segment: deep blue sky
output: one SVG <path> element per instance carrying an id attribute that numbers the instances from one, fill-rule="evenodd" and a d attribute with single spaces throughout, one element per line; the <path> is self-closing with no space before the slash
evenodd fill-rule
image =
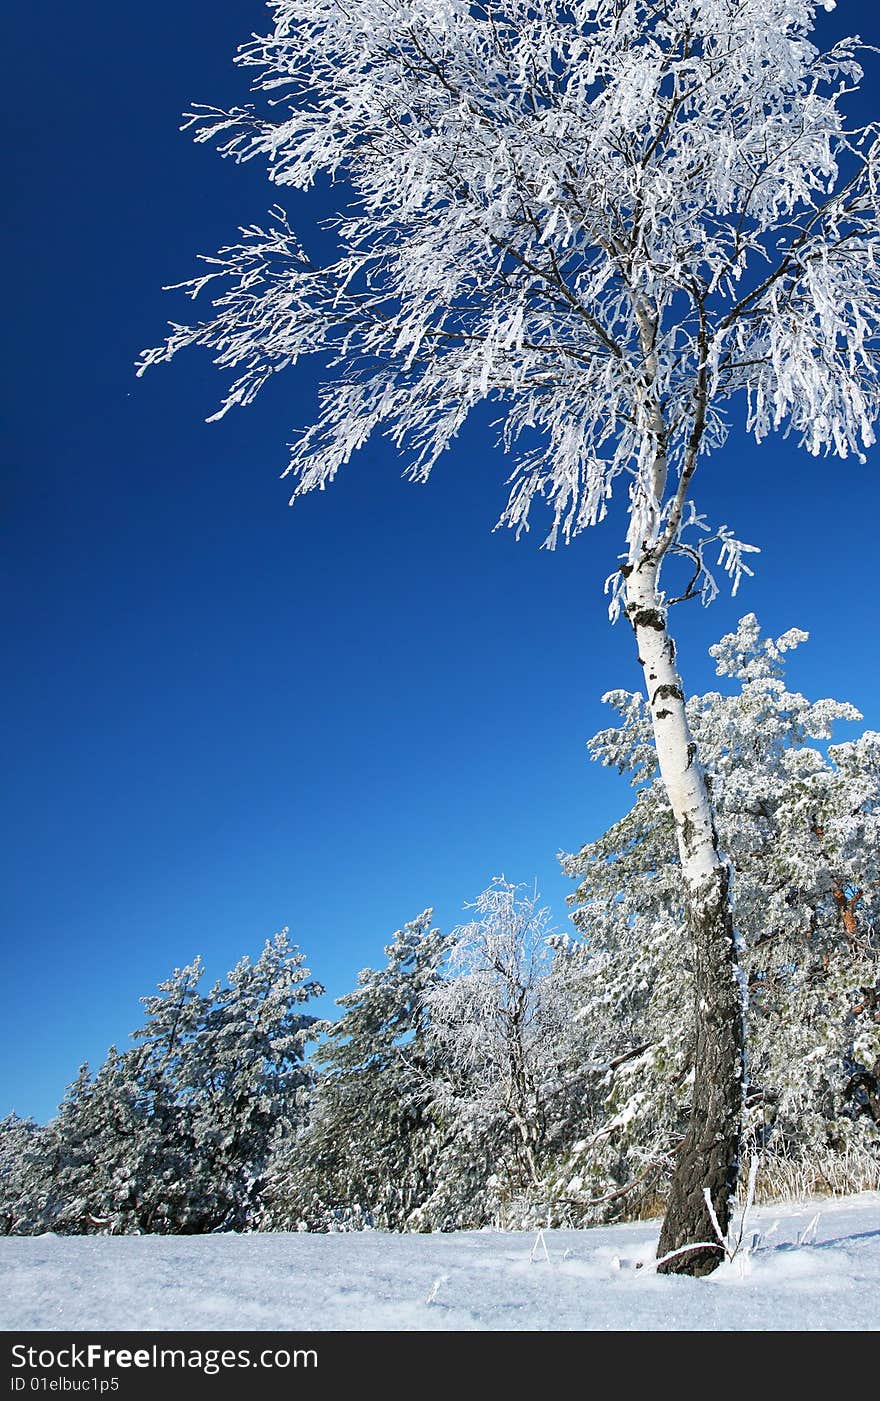
<path id="1" fill-rule="evenodd" d="M 159 289 L 192 273 L 196 252 L 211 252 L 278 197 L 256 165 L 238 169 L 179 132 L 179 115 L 193 100 L 233 105 L 246 95 L 230 56 L 266 14 L 258 0 L 162 0 L 137 8 L 99 0 L 84 8 L 49 0 L 35 44 L 32 14 L 17 6 L 5 21 L 11 62 L 2 92 L 10 221 L 4 293 L 8 342 L 3 571 L 3 948 L 0 1109 L 48 1118 L 83 1058 L 97 1063 L 140 1022 L 139 999 L 175 967 L 202 953 L 212 980 L 286 924 L 333 997 L 351 988 L 359 968 L 380 961 L 389 933 L 430 903 L 446 929 L 495 874 L 540 883 L 562 924 L 566 889 L 554 858 L 599 833 L 630 801 L 626 782 L 587 763 L 584 741 L 611 718 L 599 702 L 605 689 L 640 685 L 630 632 L 608 626 L 601 586 L 620 548 L 616 530 L 601 530 L 552 555 L 491 528 L 503 502 L 504 462 L 475 427 L 423 488 L 407 485 L 385 447 L 362 453 L 331 490 L 287 509 L 285 441 L 315 408 L 311 371 L 277 377 L 258 405 L 207 426 L 225 382 L 198 351 L 136 381 L 132 362 L 186 306 Z M 739 436 L 703 469 L 700 506 L 762 547 L 756 580 L 706 611 L 690 603 L 674 618 L 687 685 L 704 690 L 713 680 L 706 647 L 749 609 L 772 631 L 801 625 L 813 635 L 792 663 L 791 678 L 809 693 L 851 698 L 880 729 L 876 648 L 877 454 L 868 466 L 819 462 L 774 439 L 759 449 Z M 869 6 L 842 2 L 821 28 L 880 40 Z"/>

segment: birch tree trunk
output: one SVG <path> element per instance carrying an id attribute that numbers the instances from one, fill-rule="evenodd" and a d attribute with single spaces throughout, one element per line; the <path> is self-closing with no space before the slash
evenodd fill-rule
<path id="1" fill-rule="evenodd" d="M 697 1242 L 713 1242 L 716 1238 L 703 1194 L 708 1187 L 721 1230 L 726 1233 L 738 1177 L 744 1073 L 744 1010 L 730 895 L 730 871 L 719 850 L 711 802 L 687 720 L 681 681 L 675 669 L 675 647 L 667 627 L 667 614 L 658 587 L 659 561 L 648 556 L 629 571 L 626 581 L 626 611 L 635 634 L 649 703 L 660 770 L 673 813 L 684 881 L 694 974 L 696 1047 L 691 1120 L 674 1169 L 669 1201 L 659 1241 L 659 1257 Z M 660 1267 L 661 1271 L 700 1275 L 710 1273 L 724 1257 L 720 1245 L 713 1249 L 685 1251 Z"/>

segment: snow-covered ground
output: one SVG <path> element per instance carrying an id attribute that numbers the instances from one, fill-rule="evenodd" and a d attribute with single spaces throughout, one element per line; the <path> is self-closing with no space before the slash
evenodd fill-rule
<path id="1" fill-rule="evenodd" d="M 0 1327 L 9 1330 L 709 1330 L 872 1330 L 880 1327 L 880 1192 L 851 1197 L 756 1209 L 749 1218 L 746 1240 L 757 1244 L 703 1280 L 658 1275 L 651 1268 L 659 1224 L 650 1222 L 543 1234 L 487 1231 L 404 1236 L 373 1233 L 316 1235 L 272 1234 L 171 1237 L 3 1238 L 0 1243 L 3 1280 Z"/>

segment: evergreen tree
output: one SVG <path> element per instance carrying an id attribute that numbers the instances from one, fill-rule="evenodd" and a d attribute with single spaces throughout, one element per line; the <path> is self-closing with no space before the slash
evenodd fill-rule
<path id="1" fill-rule="evenodd" d="M 300 1125 L 313 1072 L 303 1058 L 315 1018 L 302 1012 L 302 1005 L 323 989 L 310 979 L 303 958 L 284 930 L 268 942 L 255 965 L 245 958 L 205 996 L 198 991 L 204 970 L 200 959 L 173 973 L 144 1004 L 147 1022 L 132 1035 L 137 1045 L 121 1053 L 113 1046 L 95 1076 L 85 1064 L 67 1092 L 56 1117 L 37 1139 L 46 1206 L 39 1218 L 64 1233 L 113 1232 L 191 1233 L 222 1229 L 245 1229 L 260 1224 L 263 1177 L 272 1151 Z M 24 1137 L 22 1129 L 10 1127 L 7 1142 L 17 1145 Z"/>
<path id="2" fill-rule="evenodd" d="M 112 1046 L 105 1060 L 93 1077 L 85 1064 L 67 1091 L 57 1116 L 48 1127 L 52 1151 L 51 1184 L 54 1231 L 75 1234 L 97 1231 L 115 1234 L 191 1230 L 189 1208 L 191 1197 L 191 1161 L 181 1134 L 178 1116 L 155 1114 L 144 1053 L 136 1050 L 121 1052 Z"/>
<path id="3" fill-rule="evenodd" d="M 272 1225 L 316 1229 L 368 1226 L 397 1230 L 436 1225 L 426 1207 L 435 1183 L 444 1138 L 430 1109 L 436 1060 L 429 1032 L 429 996 L 440 980 L 440 968 L 450 941 L 431 925 L 431 908 L 394 933 L 385 950 L 387 962 L 383 970 L 364 969 L 358 976 L 356 989 L 337 1000 L 344 1015 L 317 1028 L 325 1036 L 313 1058 L 321 1069 L 308 1130 L 273 1165 L 267 1198 Z"/>
<path id="4" fill-rule="evenodd" d="M 139 1049 L 130 1053 L 137 1082 L 137 1098 L 143 1115 L 139 1138 L 139 1200 L 141 1204 L 139 1230 L 194 1233 L 212 1229 L 218 1224 L 212 1165 L 207 1157 L 199 1152 L 196 1134 L 198 1111 L 194 1072 L 219 984 L 206 995 L 198 991 L 205 972 L 200 956 L 190 964 L 174 970 L 171 977 L 159 983 L 157 993 L 141 999 L 147 1018 L 145 1024 L 131 1035 Z"/>
<path id="5" fill-rule="evenodd" d="M 305 1048 L 314 1035 L 315 1018 L 302 1012 L 303 1005 L 324 989 L 311 979 L 302 953 L 290 944 L 286 929 L 267 942 L 255 965 L 246 956 L 230 971 L 226 987 L 217 986 L 196 1037 L 192 1041 L 186 1080 L 192 1097 L 195 1155 L 208 1176 L 216 1223 L 226 1229 L 245 1229 L 258 1224 L 262 1214 L 261 1196 L 269 1157 L 292 1135 L 305 1116 L 314 1072 L 304 1058 Z"/>
<path id="6" fill-rule="evenodd" d="M 25 1119 L 13 1113 L 0 1120 L 0 1235 L 32 1234 L 49 1229 L 48 1196 L 50 1156 L 47 1131 L 31 1118 Z"/>

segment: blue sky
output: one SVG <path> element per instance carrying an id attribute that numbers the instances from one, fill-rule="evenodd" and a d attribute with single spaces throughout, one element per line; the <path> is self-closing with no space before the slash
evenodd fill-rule
<path id="1" fill-rule="evenodd" d="M 9 335 L 3 603 L 3 843 L 0 1110 L 49 1117 L 83 1059 L 97 1063 L 140 1022 L 138 997 L 201 952 L 212 980 L 286 924 L 333 997 L 347 991 L 398 926 L 430 904 L 446 929 L 495 874 L 539 883 L 562 925 L 567 889 L 555 856 L 597 835 L 629 802 L 627 783 L 587 762 L 584 741 L 609 720 L 601 693 L 640 684 L 630 632 L 608 624 L 601 588 L 620 548 L 617 528 L 603 528 L 552 554 L 491 528 L 503 503 L 505 464 L 477 423 L 424 487 L 405 484 L 390 449 L 370 447 L 327 492 L 287 508 L 285 442 L 315 411 L 312 370 L 277 377 L 254 407 L 207 426 L 225 382 L 198 351 L 136 381 L 132 362 L 183 309 L 160 286 L 190 276 L 197 251 L 211 252 L 278 197 L 257 165 L 238 169 L 179 133 L 179 114 L 193 101 L 235 104 L 245 93 L 230 56 L 266 14 L 258 0 L 160 0 L 136 9 L 99 0 L 85 9 L 50 3 L 36 52 L 31 17 L 20 8 L 6 19 L 14 62 L 2 96 L 9 154 L 6 300 Z M 876 643 L 877 464 L 819 462 L 775 439 L 758 448 L 736 433 L 725 452 L 703 466 L 699 505 L 764 550 L 738 599 L 675 610 L 682 669 L 691 690 L 713 683 L 706 647 L 751 609 L 769 631 L 802 626 L 813 638 L 793 659 L 790 679 L 810 694 L 848 698 L 880 729 Z M 821 28 L 880 39 L 868 6 L 842 2 Z"/>

